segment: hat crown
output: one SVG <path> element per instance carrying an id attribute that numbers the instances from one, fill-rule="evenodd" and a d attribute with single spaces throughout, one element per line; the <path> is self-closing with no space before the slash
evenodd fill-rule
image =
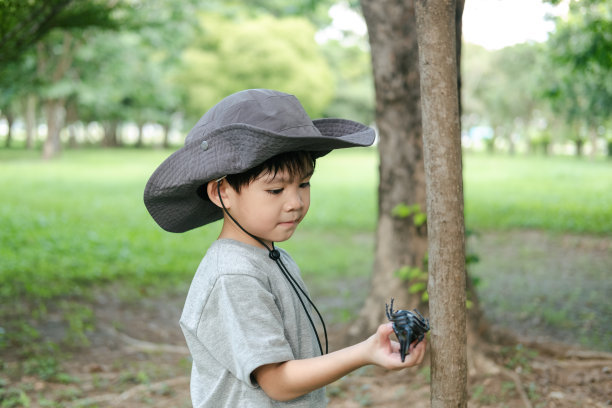
<path id="1" fill-rule="evenodd" d="M 185 144 L 202 140 L 202 137 L 216 130 L 227 126 L 244 125 L 252 126 L 279 134 L 290 136 L 321 136 L 321 134 L 308 115 L 297 98 L 293 95 L 277 91 L 264 89 L 250 89 L 233 94 L 223 99 L 204 114 L 188 135 Z"/>

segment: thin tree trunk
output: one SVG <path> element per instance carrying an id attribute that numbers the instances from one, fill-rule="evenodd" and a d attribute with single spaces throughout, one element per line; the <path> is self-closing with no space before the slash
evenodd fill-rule
<path id="1" fill-rule="evenodd" d="M 43 146 L 43 159 L 50 159 L 59 155 L 61 151 L 60 133 L 63 127 L 65 112 L 63 104 L 64 104 L 63 100 L 57 99 L 53 99 L 45 101 L 45 110 L 47 118 L 47 137 Z"/>
<path id="2" fill-rule="evenodd" d="M 69 135 L 68 142 L 68 148 L 71 149 L 76 149 L 79 147 L 77 139 L 77 134 L 76 125 L 77 124 L 73 123 L 68 126 L 67 127 Z"/>
<path id="3" fill-rule="evenodd" d="M 63 37 L 61 53 L 56 56 L 40 41 L 37 45 L 37 74 L 39 78 L 48 80 L 54 84 L 63 79 L 71 65 L 76 47 L 73 37 L 69 32 L 64 32 Z M 45 140 L 43 147 L 43 159 L 49 159 L 59 155 L 61 149 L 60 136 L 60 132 L 64 125 L 65 115 L 65 109 L 66 97 L 50 99 L 44 101 L 45 111 L 47 118 L 47 140 Z"/>
<path id="4" fill-rule="evenodd" d="M 12 135 L 14 119 L 15 119 L 14 114 L 11 112 L 6 112 L 5 115 L 7 122 L 8 129 L 7 136 L 5 140 L 5 148 L 10 148 L 12 141 Z"/>
<path id="5" fill-rule="evenodd" d="M 597 142 L 598 138 L 597 129 L 595 126 L 591 126 L 589 129 L 590 140 L 591 148 L 589 156 L 590 160 L 594 160 L 596 158 L 597 152 Z"/>
<path id="6" fill-rule="evenodd" d="M 136 145 L 138 148 L 142 147 L 144 143 L 143 141 L 144 137 L 144 130 L 143 132 L 144 127 L 144 123 L 138 123 L 138 135 Z"/>
<path id="7" fill-rule="evenodd" d="M 121 144 L 118 134 L 118 126 L 119 126 L 118 122 L 113 120 L 114 121 L 105 122 L 103 126 L 104 130 L 104 136 L 102 144 L 105 147 L 117 147 Z"/>
<path id="8" fill-rule="evenodd" d="M 408 206 L 419 205 L 420 211 L 425 212 L 425 179 L 423 162 L 418 65 L 418 51 L 416 35 L 413 1 L 373 0 L 362 0 L 361 5 L 368 28 L 376 96 L 376 123 L 378 127 L 380 164 L 379 168 L 378 215 L 375 260 L 370 292 L 356 322 L 349 330 L 349 336 L 354 339 L 371 332 L 386 319 L 384 312 L 386 303 L 394 296 L 397 307 L 404 309 L 416 308 L 422 300 L 420 294 L 408 294 L 408 283 L 397 276 L 397 271 L 403 267 L 424 268 L 424 261 L 427 249 L 427 225 L 416 225 L 412 216 L 404 217 L 394 215 L 393 209 L 400 205 Z"/>
<path id="9" fill-rule="evenodd" d="M 25 145 L 27 149 L 31 149 L 36 138 L 37 133 L 36 126 L 36 97 L 34 94 L 30 94 L 25 98 L 24 115 L 25 121 L 26 141 Z"/>
<path id="10" fill-rule="evenodd" d="M 78 119 L 78 113 L 77 106 L 74 100 L 72 99 L 66 103 L 66 109 L 65 122 L 68 126 L 67 127 L 69 135 L 68 146 L 70 149 L 74 149 L 78 147 L 78 143 L 76 137 L 76 131 L 75 124 Z"/>
<path id="11" fill-rule="evenodd" d="M 169 135 L 170 127 L 168 124 L 164 124 L 162 125 L 163 129 L 163 138 L 162 147 L 165 148 L 169 148 L 170 146 L 169 139 Z"/>
<path id="12" fill-rule="evenodd" d="M 584 141 L 581 137 L 577 137 L 579 138 L 575 139 L 576 156 L 578 157 L 582 157 L 583 154 L 582 149 L 584 142 Z"/>
<path id="13" fill-rule="evenodd" d="M 462 173 L 456 51 L 456 0 L 416 0 L 415 4 L 419 49 L 425 166 L 428 193 L 427 202 L 429 245 L 429 277 L 428 288 L 430 300 L 432 380 L 431 387 L 431 408 L 467 407 L 467 325 L 466 300 L 465 239 Z"/>

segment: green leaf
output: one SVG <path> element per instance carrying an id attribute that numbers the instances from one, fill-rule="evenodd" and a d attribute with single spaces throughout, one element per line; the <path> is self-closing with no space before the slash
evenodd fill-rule
<path id="1" fill-rule="evenodd" d="M 416 213 L 414 216 L 414 225 L 418 227 L 426 223 L 427 219 L 427 218 L 426 214 L 422 213 Z"/>
<path id="2" fill-rule="evenodd" d="M 418 282 L 410 286 L 409 291 L 409 293 L 413 294 L 422 292 L 423 291 L 426 289 L 426 283 L 424 282 Z"/>
<path id="3" fill-rule="evenodd" d="M 401 218 L 406 218 L 410 216 L 413 212 L 413 206 L 409 206 L 403 203 L 399 203 L 401 204 L 398 204 L 392 209 L 391 214 L 396 217 Z"/>

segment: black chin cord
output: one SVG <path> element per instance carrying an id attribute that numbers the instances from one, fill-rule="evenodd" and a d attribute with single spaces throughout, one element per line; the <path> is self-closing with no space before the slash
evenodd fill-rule
<path id="1" fill-rule="evenodd" d="M 269 248 L 260 238 L 253 235 L 244 229 L 231 215 L 225 206 L 221 197 L 220 190 L 220 184 L 221 180 L 218 180 L 217 187 L 217 193 L 223 210 L 228 216 L 241 230 L 254 239 L 267 249 L 269 252 L 269 256 L 277 265 L 297 296 L 307 316 L 311 326 L 315 333 L 315 336 L 322 356 L 324 354 L 318 332 L 310 314 L 300 294 L 300 291 L 316 312 L 322 324 L 325 340 L 325 354 L 328 354 L 328 338 L 325 323 L 319 311 L 313 302 L 291 274 L 290 273 L 282 261 L 280 253 L 274 246 L 272 241 L 272 248 Z"/>

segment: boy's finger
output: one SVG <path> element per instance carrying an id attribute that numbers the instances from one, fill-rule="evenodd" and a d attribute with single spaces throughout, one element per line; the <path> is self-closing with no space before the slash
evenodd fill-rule
<path id="1" fill-rule="evenodd" d="M 417 343 L 417 340 L 416 340 L 412 343 L 411 343 L 409 348 L 411 351 L 416 348 L 419 347 L 421 347 L 421 345 L 424 345 L 426 340 L 424 339 Z"/>
<path id="2" fill-rule="evenodd" d="M 423 361 L 425 353 L 425 345 L 423 340 L 417 344 L 413 342 L 410 346 L 410 360 L 407 359 L 406 362 L 410 365 L 419 365 Z"/>
<path id="3" fill-rule="evenodd" d="M 425 343 L 423 340 L 422 342 L 418 344 L 415 348 L 415 350 L 418 354 L 419 357 L 418 360 L 417 364 L 421 364 L 424 358 L 425 354 L 425 347 L 426 349 Z"/>
<path id="4" fill-rule="evenodd" d="M 392 323 L 387 323 L 380 325 L 378 329 L 378 333 L 382 336 L 388 337 L 392 332 L 393 334 L 393 328 Z"/>

